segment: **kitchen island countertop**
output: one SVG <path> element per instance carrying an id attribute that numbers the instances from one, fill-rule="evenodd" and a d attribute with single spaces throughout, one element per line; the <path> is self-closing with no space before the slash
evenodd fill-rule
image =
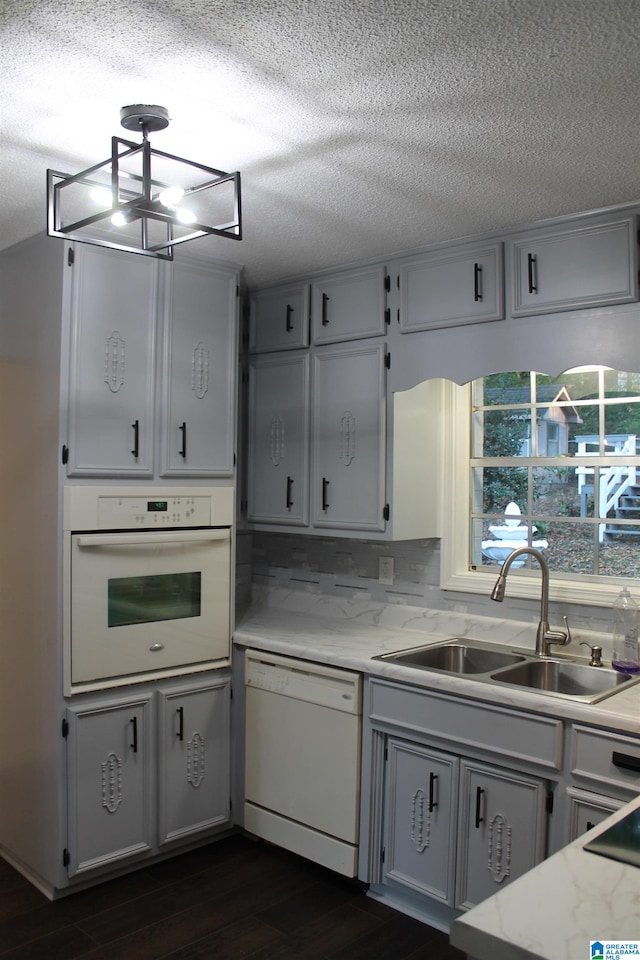
<path id="1" fill-rule="evenodd" d="M 640 806 L 640 798 L 636 798 L 603 822 L 455 921 L 450 932 L 451 943 L 475 960 L 587 960 L 591 957 L 590 942 L 640 941 L 640 868 L 585 851 L 584 845 Z"/>

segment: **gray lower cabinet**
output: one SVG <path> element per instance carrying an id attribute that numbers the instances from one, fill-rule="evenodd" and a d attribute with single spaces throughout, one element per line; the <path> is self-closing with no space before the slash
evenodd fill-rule
<path id="1" fill-rule="evenodd" d="M 159 777 L 158 838 L 160 845 L 175 842 L 226 823 L 230 812 L 230 733 L 229 729 L 230 703 L 230 683 L 226 680 L 218 682 L 204 682 L 200 686 L 193 682 L 159 688 L 159 732 L 158 771 Z"/>
<path id="2" fill-rule="evenodd" d="M 458 860 L 456 908 L 468 909 L 487 898 L 526 872 L 542 860 L 545 854 L 547 785 L 541 779 L 467 760 L 461 760 L 461 788 L 458 835 Z"/>
<path id="3" fill-rule="evenodd" d="M 638 294 L 636 216 L 632 214 L 578 219 L 572 223 L 530 230 L 519 236 L 513 236 L 506 243 L 507 277 L 511 294 L 511 313 L 515 317 L 586 308 L 637 301 Z"/>
<path id="4" fill-rule="evenodd" d="M 393 265 L 398 271 L 400 294 L 400 330 L 405 333 L 504 319 L 503 245 L 500 241 L 483 243 L 455 245 L 430 251 L 422 256 L 409 258 Z"/>
<path id="5" fill-rule="evenodd" d="M 387 744 L 387 766 L 385 780 L 384 882 L 398 885 L 451 906 L 454 902 L 455 860 L 457 821 L 456 815 L 458 790 L 459 762 L 458 758 L 412 742 L 391 737 Z"/>
<path id="6" fill-rule="evenodd" d="M 385 792 L 386 804 L 383 882 L 400 885 L 450 907 L 468 909 L 491 895 L 538 863 L 544 856 L 547 788 L 544 781 L 437 751 L 425 745 L 390 738 L 388 742 Z"/>
<path id="7" fill-rule="evenodd" d="M 622 806 L 625 801 L 593 792 L 580 790 L 571 787 L 567 789 L 568 799 L 569 827 L 568 841 L 570 842 L 581 836 L 608 817 Z"/>
<path id="8" fill-rule="evenodd" d="M 154 842 L 154 821 L 152 787 L 153 765 L 152 730 L 153 725 L 152 694 L 148 692 L 140 696 L 114 699 L 72 706 L 67 713 L 69 725 L 68 738 L 68 873 L 70 877 L 117 864 L 130 858 L 152 853 Z"/>
<path id="9" fill-rule="evenodd" d="M 617 810 L 626 802 L 640 793 L 640 738 L 578 724 L 574 724 L 570 731 L 569 784 L 567 790 L 568 810 L 567 842 L 576 838 Z"/>
<path id="10" fill-rule="evenodd" d="M 377 678 L 369 678 L 365 684 L 363 743 L 360 879 L 370 883 L 373 895 L 428 922 L 445 927 L 461 912 L 484 900 L 529 870 L 546 856 L 552 803 L 563 766 L 564 728 L 559 720 Z"/>
<path id="11" fill-rule="evenodd" d="M 125 861 L 153 856 L 169 844 L 211 834 L 228 823 L 230 804 L 230 681 L 227 675 L 205 679 L 168 682 L 160 687 L 145 685 L 138 693 L 101 698 L 90 695 L 77 698 L 67 707 L 67 759 L 68 819 L 65 858 L 69 879 L 118 866 Z"/>

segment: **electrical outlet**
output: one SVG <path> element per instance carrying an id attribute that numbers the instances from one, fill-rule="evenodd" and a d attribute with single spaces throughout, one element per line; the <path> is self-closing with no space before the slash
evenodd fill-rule
<path id="1" fill-rule="evenodd" d="M 386 585 L 392 585 L 394 581 L 394 561 L 393 557 L 387 557 L 381 556 L 379 559 L 379 575 L 378 577 L 379 583 Z"/>

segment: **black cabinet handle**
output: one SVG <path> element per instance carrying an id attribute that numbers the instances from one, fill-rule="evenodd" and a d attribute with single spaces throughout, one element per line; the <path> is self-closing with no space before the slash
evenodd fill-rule
<path id="1" fill-rule="evenodd" d="M 322 325 L 329 325 L 329 320 L 327 314 L 327 304 L 329 300 L 329 296 L 324 293 L 322 295 Z"/>
<path id="2" fill-rule="evenodd" d="M 482 266 L 478 263 L 474 263 L 474 301 L 477 302 L 482 300 Z"/>
<path id="3" fill-rule="evenodd" d="M 528 257 L 528 290 L 529 294 L 538 292 L 537 281 L 537 257 L 529 252 Z"/>
<path id="4" fill-rule="evenodd" d="M 322 510 L 325 511 L 328 509 L 329 505 L 327 498 L 328 488 L 330 481 L 323 477 L 322 480 Z"/>
<path id="5" fill-rule="evenodd" d="M 480 816 L 481 812 L 482 797 L 485 791 L 481 787 L 477 787 L 476 798 L 475 821 L 475 826 L 477 830 L 484 819 Z"/>
<path id="6" fill-rule="evenodd" d="M 614 751 L 612 754 L 612 761 L 613 765 L 619 768 L 638 772 L 640 769 L 640 757 L 628 755 Z"/>
<path id="7" fill-rule="evenodd" d="M 134 716 L 130 721 L 132 725 L 133 729 L 133 738 L 130 746 L 135 754 L 138 750 L 138 734 L 137 717 Z"/>
<path id="8" fill-rule="evenodd" d="M 132 425 L 133 433 L 134 435 L 133 448 L 131 452 L 135 459 L 138 459 L 139 455 L 139 421 L 137 418 Z"/>
<path id="9" fill-rule="evenodd" d="M 292 493 L 292 488 L 294 481 L 291 476 L 287 476 L 286 502 L 286 508 L 289 509 L 293 506 Z"/>
<path id="10" fill-rule="evenodd" d="M 429 782 L 429 792 L 428 811 L 431 812 L 438 806 L 434 799 L 434 791 L 435 783 L 439 777 L 435 773 L 431 772 Z"/>
<path id="11" fill-rule="evenodd" d="M 179 451 L 179 455 L 184 459 L 186 459 L 187 439 L 187 426 L 185 421 L 179 426 L 179 430 L 182 434 L 181 447 Z"/>
<path id="12" fill-rule="evenodd" d="M 287 304 L 286 311 L 286 332 L 290 332 L 293 330 L 293 326 L 292 315 L 295 309 L 291 305 Z"/>
<path id="13" fill-rule="evenodd" d="M 180 741 L 184 741 L 184 710 L 183 705 L 177 708 L 176 712 L 178 715 L 178 726 L 177 737 Z"/>

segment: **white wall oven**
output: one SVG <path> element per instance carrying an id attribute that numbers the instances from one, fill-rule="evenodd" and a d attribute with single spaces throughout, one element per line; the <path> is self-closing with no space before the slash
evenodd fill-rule
<path id="1" fill-rule="evenodd" d="M 230 661 L 232 582 L 232 544 L 233 488 L 114 488 L 69 486 L 65 488 L 64 521 L 65 552 L 64 577 L 65 694 L 70 694 L 159 676 L 176 675 L 228 665 Z"/>

